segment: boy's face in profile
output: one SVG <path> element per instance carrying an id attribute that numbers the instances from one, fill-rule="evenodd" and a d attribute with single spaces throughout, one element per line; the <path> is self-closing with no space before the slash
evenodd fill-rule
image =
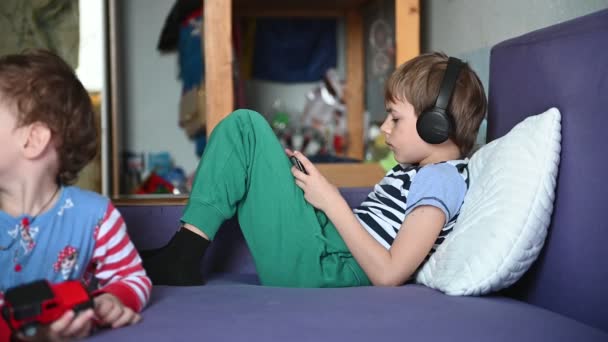
<path id="1" fill-rule="evenodd" d="M 387 103 L 387 116 L 380 129 L 384 133 L 387 145 L 393 151 L 396 161 L 401 164 L 417 164 L 423 161 L 431 153 L 428 144 L 423 141 L 418 134 L 416 128 L 417 117 L 413 106 L 406 100 Z"/>

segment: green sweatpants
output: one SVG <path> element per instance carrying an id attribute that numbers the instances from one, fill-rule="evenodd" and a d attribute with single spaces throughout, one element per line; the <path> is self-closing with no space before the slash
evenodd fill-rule
<path id="1" fill-rule="evenodd" d="M 200 228 L 212 241 L 221 224 L 236 213 L 244 236 L 254 259 L 259 277 L 263 285 L 298 287 L 343 287 L 369 285 L 369 280 L 351 254 L 334 226 L 324 213 L 314 208 L 305 200 L 303 192 L 296 184 L 290 170 L 291 164 L 274 133 L 264 118 L 256 112 L 248 110 L 237 110 L 220 122 L 212 132 L 196 174 L 191 195 L 181 220 Z"/>

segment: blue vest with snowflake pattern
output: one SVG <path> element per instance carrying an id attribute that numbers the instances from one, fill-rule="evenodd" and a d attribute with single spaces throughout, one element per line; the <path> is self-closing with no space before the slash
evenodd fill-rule
<path id="1" fill-rule="evenodd" d="M 109 204 L 109 200 L 101 195 L 74 187 L 62 187 L 59 198 L 52 208 L 36 217 L 21 216 L 13 217 L 0 210 L 0 292 L 4 292 L 9 288 L 39 279 L 46 279 L 53 283 L 77 279 L 88 281 L 85 277 L 89 277 L 92 270 L 85 269 L 92 259 L 95 246 L 95 230 L 103 219 Z"/>

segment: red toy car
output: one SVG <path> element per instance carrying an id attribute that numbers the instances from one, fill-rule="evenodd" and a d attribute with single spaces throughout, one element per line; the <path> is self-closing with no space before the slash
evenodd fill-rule
<path id="1" fill-rule="evenodd" d="M 20 332 L 27 336 L 35 336 L 38 325 L 44 325 L 49 324 L 60 318 L 66 311 L 73 310 L 77 313 L 89 308 L 93 308 L 93 299 L 80 281 L 71 281 L 55 284 L 51 284 L 45 280 L 40 280 L 6 290 L 4 297 L 4 304 L 2 308 L 2 316 L 13 332 Z"/>

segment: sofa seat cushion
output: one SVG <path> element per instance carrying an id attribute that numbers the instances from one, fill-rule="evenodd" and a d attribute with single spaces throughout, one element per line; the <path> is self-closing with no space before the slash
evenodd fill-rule
<path id="1" fill-rule="evenodd" d="M 212 278 L 205 287 L 155 287 L 150 305 L 144 313 L 142 322 L 130 327 L 99 332 L 90 341 L 259 341 L 371 341 L 384 339 L 411 341 L 608 341 L 608 335 L 596 329 L 546 310 L 504 297 L 452 297 L 419 285 L 410 285 L 394 288 L 369 287 L 334 289 L 306 289 L 265 287 L 251 284 L 256 282 L 255 275 L 238 274 Z"/>

